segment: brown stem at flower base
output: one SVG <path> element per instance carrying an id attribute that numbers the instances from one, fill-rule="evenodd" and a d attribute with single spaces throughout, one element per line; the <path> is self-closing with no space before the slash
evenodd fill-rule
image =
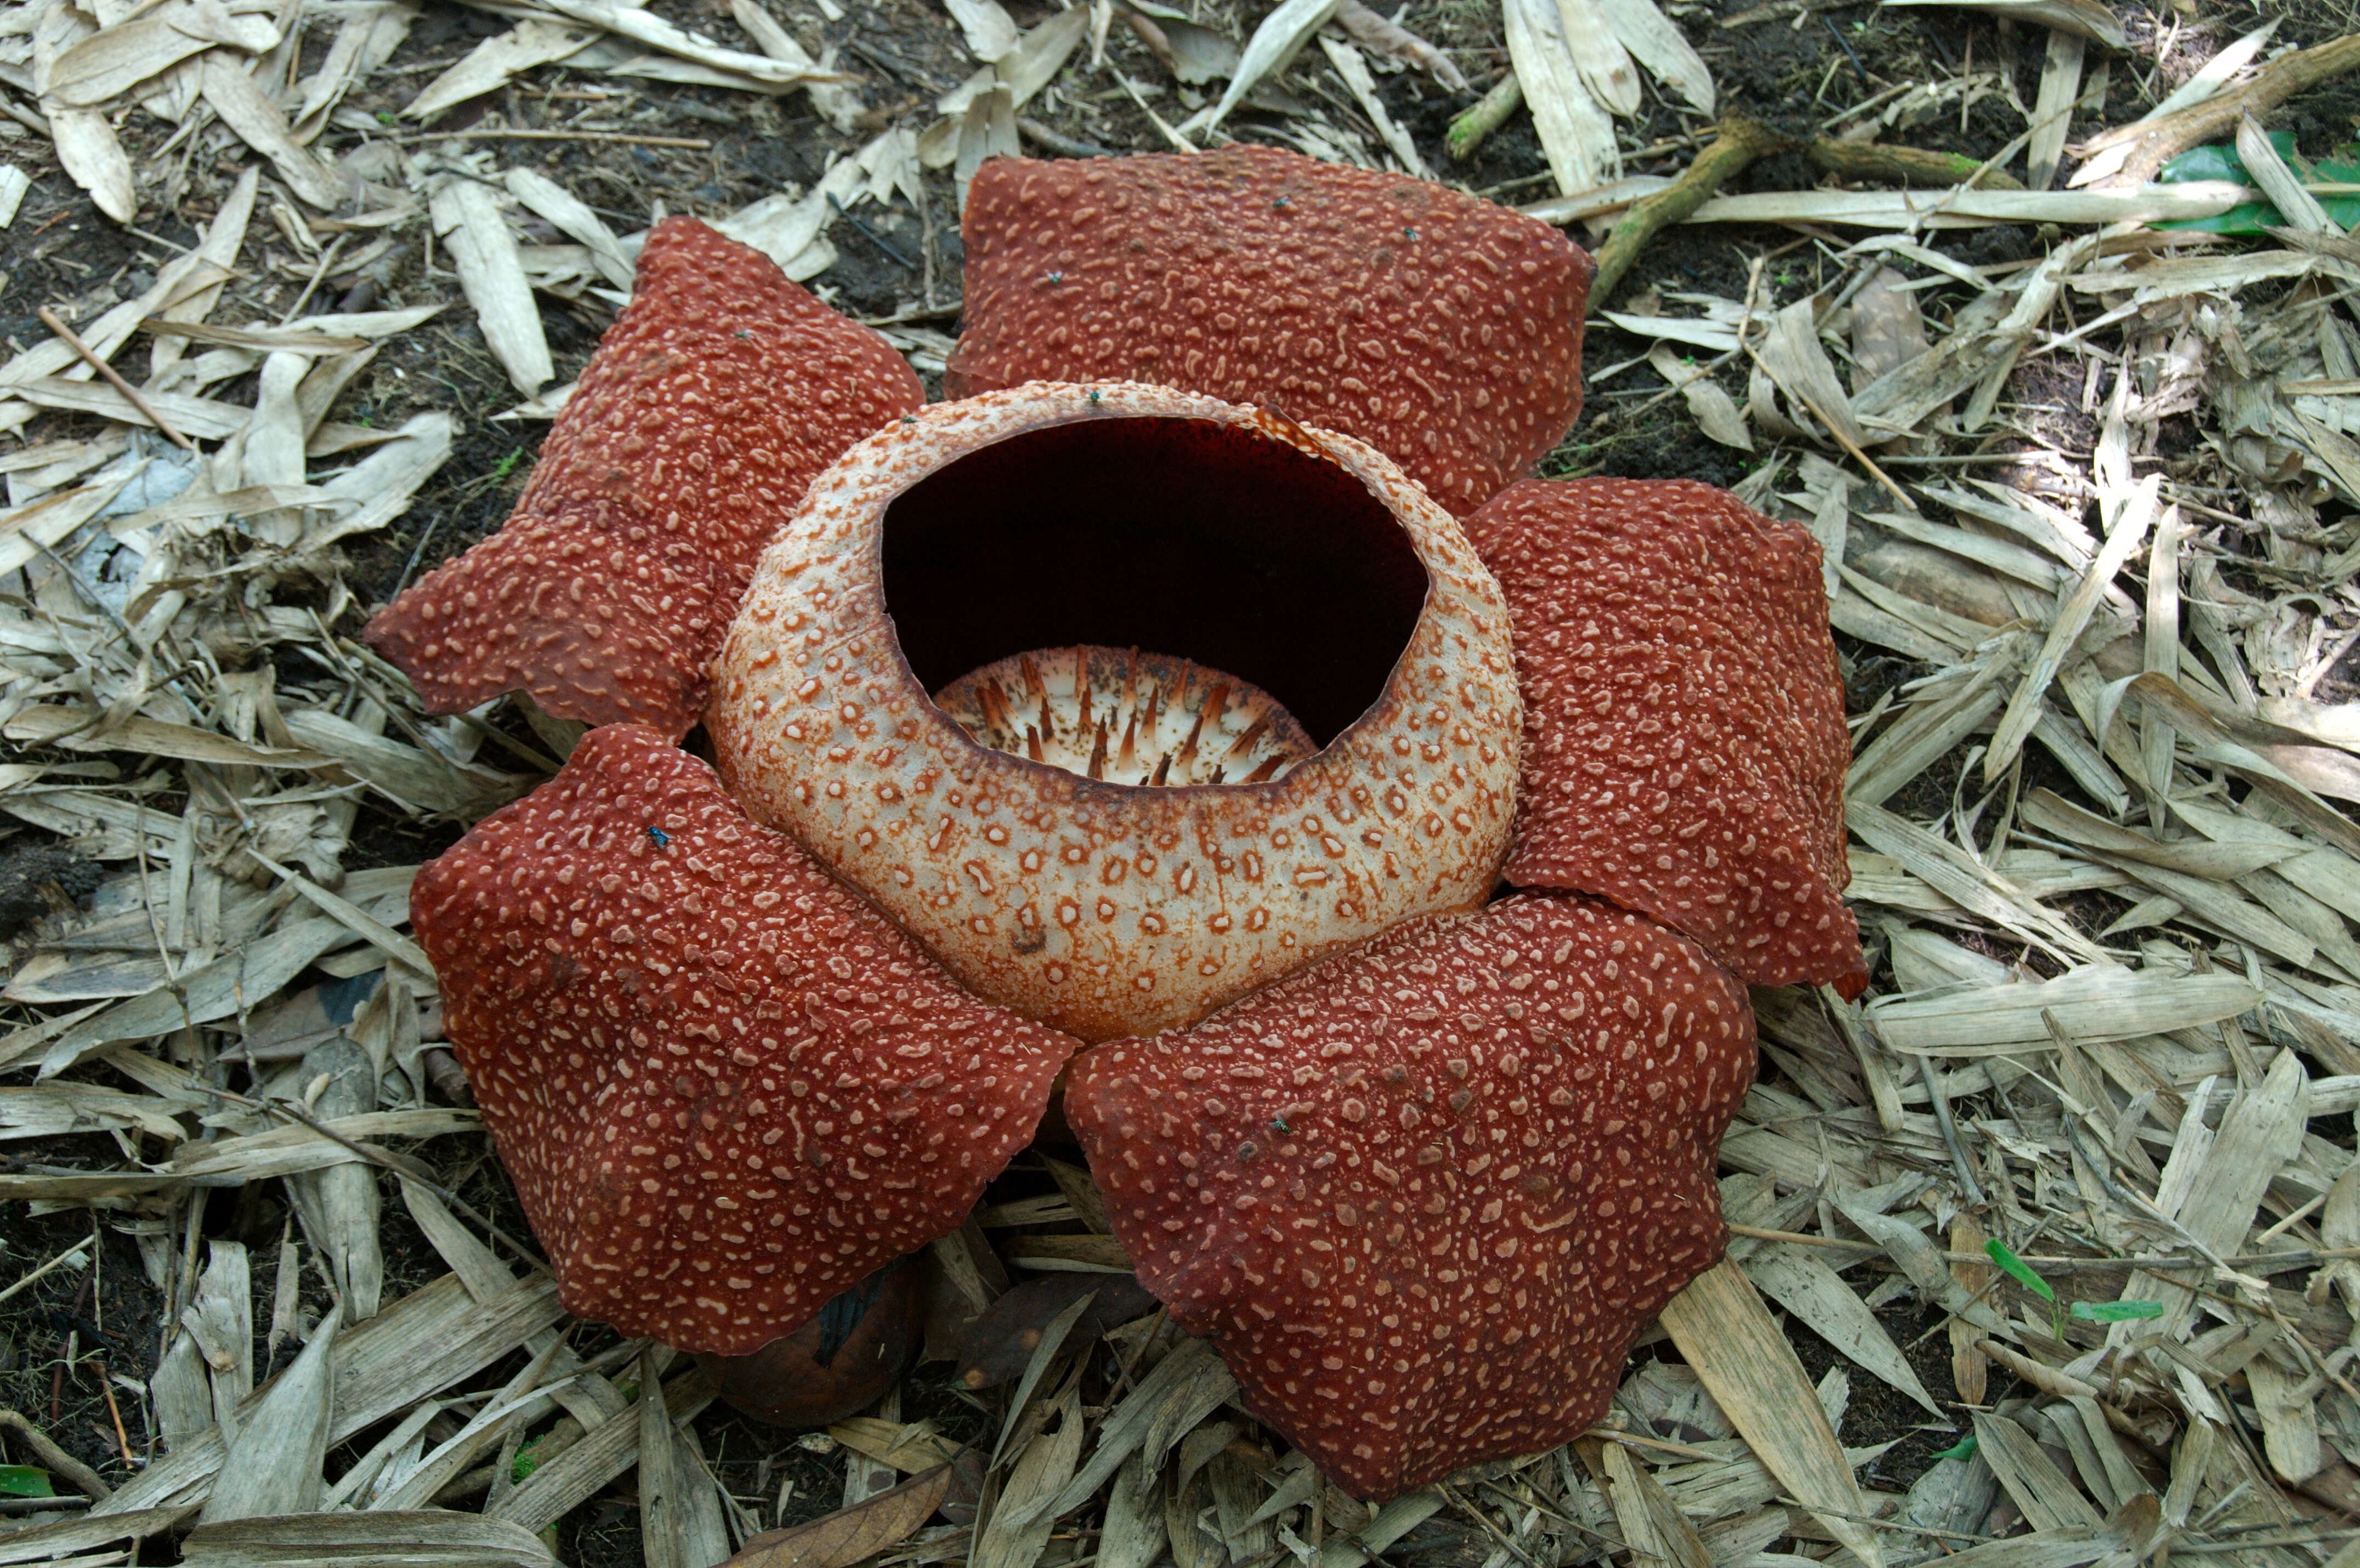
<path id="1" fill-rule="evenodd" d="M 920 1270 L 906 1257 L 829 1301 L 817 1317 L 747 1356 L 697 1355 L 696 1359 L 720 1398 L 745 1415 L 792 1428 L 820 1427 L 840 1421 L 873 1403 L 896 1382 L 915 1355 L 922 1334 L 924 1312 Z"/>

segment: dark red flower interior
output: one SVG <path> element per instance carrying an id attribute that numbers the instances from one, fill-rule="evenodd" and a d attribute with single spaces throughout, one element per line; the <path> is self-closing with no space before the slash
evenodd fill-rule
<path id="1" fill-rule="evenodd" d="M 1379 695 L 1417 622 L 1428 579 L 1403 529 L 1364 484 L 1340 466 L 1251 430 L 1194 419 L 1098 419 L 1032 430 L 958 459 L 912 485 L 886 512 L 883 562 L 886 599 L 911 670 L 930 691 L 992 660 L 1030 649 L 1098 644 L 1192 660 L 1251 682 L 1274 697 L 1323 745 L 1350 724 Z"/>

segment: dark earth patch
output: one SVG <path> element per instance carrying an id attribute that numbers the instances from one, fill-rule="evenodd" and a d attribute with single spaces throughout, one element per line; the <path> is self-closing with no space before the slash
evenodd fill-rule
<path id="1" fill-rule="evenodd" d="M 771 99 L 557 69 L 450 113 L 429 129 L 464 130 L 496 107 L 513 124 L 531 119 L 536 93 L 591 88 L 628 93 L 623 109 L 651 134 L 709 139 L 702 150 L 500 141 L 506 161 L 541 168 L 627 230 L 651 207 L 715 215 L 818 172 L 870 132 L 836 133 L 799 95 Z M 401 586 L 497 528 L 525 481 L 545 426 L 500 419 L 517 398 L 463 307 L 389 345 L 346 395 L 337 418 L 388 428 L 427 408 L 459 418 L 458 451 L 395 527 L 346 541 L 346 577 L 358 601 L 335 628 L 347 636 Z M 1684 18 L 1732 106 L 1807 131 L 1891 87 L 1996 68 L 2027 103 L 2038 85 L 2042 36 L 1964 9 L 1837 6 L 1730 27 L 1748 0 L 1717 0 Z M 126 1475 L 95 1354 L 103 1345 L 106 1373 L 144 1381 L 160 1347 L 162 1302 L 131 1241 L 102 1226 L 95 1269 L 60 1270 L 0 1305 L 0 1403 L 22 1412 L 114 1482 Z M 42 180 L 16 219 L 0 276 L 0 330 L 18 347 L 43 335 L 35 308 L 58 302 L 72 319 L 136 293 L 218 206 L 225 183 L 202 162 L 189 167 L 177 204 L 142 220 L 151 238 L 117 230 L 63 180 Z M 1586 416 L 1546 471 L 1740 482 L 1755 460 L 1702 440 L 1644 356 L 1648 344 L 1601 325 L 1587 343 L 1590 372 L 1636 361 L 1588 390 Z M 921 205 L 866 206 L 834 233 L 840 260 L 813 286 L 853 315 L 909 317 L 954 332 L 960 251 L 948 175 L 931 172 Z M 1692 226 L 1665 234 L 1622 284 L 1622 303 L 1686 290 L 1743 300 L 1758 267 L 1772 305 L 1800 298 L 1829 279 L 1842 235 L 1819 243 L 1782 228 Z M 2125 4 L 2135 52 L 2116 60 L 2107 99 L 2073 124 L 2076 137 L 2143 107 L 2137 77 L 2167 92 L 2227 39 L 2278 16 L 2280 40 L 2315 45 L 2352 27 L 2336 0 L 2223 0 L 2194 25 Z M 881 0 L 820 29 L 859 71 L 875 126 L 954 87 L 972 68 L 946 16 L 922 0 Z M 841 1501 L 842 1461 L 716 1410 L 698 1424 L 707 1454 L 729 1489 L 762 1514 L 792 1481 L 785 1522 L 817 1517 Z M 388 119 L 427 79 L 508 23 L 487 12 L 435 4 L 387 70 L 350 102 Z M 29 829 L 0 840 L 0 940 L 90 890 L 92 869 Z M 1896 1443 L 1870 1475 L 1880 1487 L 1905 1488 L 1950 1442 L 1916 1406 L 1855 1370 L 1846 1442 Z M 628 1568 L 640 1560 L 636 1492 L 628 1476 L 560 1527 L 560 1555 L 592 1568 Z M 319 298 L 356 310 L 457 299 L 454 283 L 410 245 L 365 272 L 329 278 Z M 1406 22 L 1452 51 L 1480 92 L 1504 65 L 1495 5 L 1475 0 L 1415 5 Z M 1517 114 L 1448 176 L 1504 201 L 1546 195 L 1544 165 L 1527 118 Z M 2023 118 L 2000 96 L 1894 129 L 1890 139 L 1983 159 L 2015 138 Z M 440 1181 L 511 1235 L 530 1234 L 488 1148 L 447 1141 L 417 1149 Z M 1059 135 L 1114 148 L 1157 148 L 1157 136 L 1126 96 L 1098 93 L 1036 111 Z M 2345 144 L 2360 130 L 2360 77 L 2296 98 L 2271 115 L 2312 157 Z M 411 864 L 438 852 L 459 830 L 364 806 L 350 866 Z M 207 1236 L 246 1241 L 264 1269 L 288 1221 L 273 1190 L 217 1192 L 205 1206 Z M 20 1271 L 92 1239 L 83 1214 L 31 1214 L 20 1203 L 0 1212 L 0 1251 Z M 2042 438 L 2084 452 L 2094 432 L 2074 387 L 2029 369 L 2009 389 Z M 999 1420 L 934 1364 L 909 1380 L 903 1410 L 961 1439 L 984 1437 Z M 1407 72 L 1382 79 L 1384 102 L 1432 156 L 1452 115 L 1474 101 Z M 384 1234 L 390 1299 L 445 1271 L 387 1182 Z M 1633 134 L 1665 148 L 1629 171 L 1676 175 L 1710 125 L 1655 100 Z M 544 303 L 560 384 L 579 374 L 606 321 L 601 307 Z M 1939 1398 L 1951 1397 L 1947 1340 L 1924 1313 L 1888 1312 L 1885 1324 Z M 111 1141 L 93 1136 L 9 1144 L 7 1169 L 103 1167 L 119 1158 Z M 2055 236 L 2005 226 L 1943 236 L 1952 257 L 1981 267 L 2040 253 Z M 1440 1563 L 1481 1560 L 1491 1545 L 1439 1520 L 1405 1540 L 1394 1555 Z M 1892 806 L 1923 821 L 1950 810 L 1965 759 L 1954 756 L 1921 776 Z M 1853 712 L 1922 669 L 1851 648 Z M 1808 188 L 1822 177 L 1798 158 L 1760 161 L 1729 187 L 1734 191 Z M 236 289 L 250 314 L 275 319 L 294 304 L 295 289 L 258 265 Z M 1134 78 L 1158 71 L 1138 41 L 1118 26 L 1109 52 Z M 135 1452 L 151 1442 L 142 1402 L 118 1384 L 115 1403 Z M 2360 691 L 2360 652 L 2348 653 L 2320 688 L 2322 698 Z M 723 6 L 694 4 L 685 20 L 742 45 Z M 2072 791 L 2042 752 L 2029 752 L 2026 782 Z M 1835 1354 L 1798 1325 L 1792 1335 L 1814 1377 Z M 1947 285 L 1918 296 L 1938 319 L 1966 302 L 1965 290 Z M 1045 1191 L 1043 1177 L 1018 1171 L 994 1190 L 994 1201 Z M 606 1331 L 580 1324 L 570 1332 L 585 1355 L 603 1347 Z M 332 1458 L 332 1472 L 382 1435 L 370 1431 Z M 1747 378 L 1733 364 L 1718 379 L 1742 404 Z M 2102 925 L 2122 902 L 2098 898 L 2082 918 Z M 1243 114 L 1237 134 L 1267 138 L 1268 122 Z M 326 1299 L 308 1274 L 302 1303 L 316 1314 Z M 60 419 L 49 434 L 90 434 L 96 426 Z M 1011 7 L 1026 25 L 1047 14 L 1038 2 Z M 504 721 L 519 745 L 537 745 L 520 722 Z M 257 1324 L 257 1371 L 271 1364 Z M 313 675 L 289 656 L 289 681 Z M 276 244 L 258 220 L 256 247 Z"/>

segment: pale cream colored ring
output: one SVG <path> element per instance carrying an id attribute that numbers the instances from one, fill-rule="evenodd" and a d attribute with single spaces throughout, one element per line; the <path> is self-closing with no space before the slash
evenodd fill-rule
<path id="1" fill-rule="evenodd" d="M 867 440 L 815 481 L 793 518 L 767 550 L 716 663 L 707 721 L 725 784 L 757 819 L 792 834 L 917 937 L 978 995 L 1092 1040 L 1175 1028 L 1328 953 L 1365 941 L 1415 915 L 1478 906 L 1492 889 L 1512 829 L 1523 730 L 1508 614 L 1500 591 L 1451 517 L 1389 460 L 1360 441 L 1207 397 L 1138 384 L 1033 384 L 926 408 Z M 1109 785 L 980 746 L 933 703 L 902 658 L 884 601 L 881 549 L 886 507 L 914 483 L 965 455 L 1027 431 L 1088 419 L 1196 419 L 1251 428 L 1345 468 L 1399 520 L 1429 578 L 1425 606 L 1378 702 L 1317 755 L 1269 784 L 1155 789 Z"/>

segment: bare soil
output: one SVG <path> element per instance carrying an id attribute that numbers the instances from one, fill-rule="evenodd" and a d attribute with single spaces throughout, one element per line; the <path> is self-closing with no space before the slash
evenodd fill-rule
<path id="1" fill-rule="evenodd" d="M 496 106 L 515 125 L 568 93 L 622 93 L 617 114 L 650 134 L 707 140 L 694 149 L 511 140 L 497 145 L 507 162 L 542 168 L 625 229 L 652 209 L 718 215 L 791 182 L 807 184 L 867 133 L 837 134 L 799 96 L 764 98 L 550 68 L 423 128 L 463 131 Z M 1732 107 L 1807 132 L 1888 87 L 1980 68 L 2002 71 L 2026 103 L 2038 89 L 2041 35 L 1965 9 L 1837 5 L 1742 22 L 1749 0 L 1676 6 Z M 461 419 L 459 451 L 397 526 L 348 541 L 348 579 L 359 599 L 337 628 L 349 634 L 406 583 L 497 528 L 524 482 L 545 426 L 501 419 L 516 397 L 464 309 L 389 346 L 349 392 L 336 418 L 387 427 L 429 407 Z M 0 1305 L 0 1404 L 21 1412 L 111 1480 L 125 1476 L 121 1442 L 144 1454 L 152 1441 L 136 1385 L 152 1373 L 166 1324 L 135 1247 L 102 1229 L 98 1269 L 58 1273 Z M 50 302 L 94 308 L 137 292 L 213 212 L 227 186 L 224 171 L 201 159 L 191 163 L 176 206 L 125 234 L 60 178 L 38 180 L 0 254 L 0 331 L 12 352 L 44 335 L 34 310 Z M 1586 414 L 1544 470 L 1740 483 L 1754 460 L 1702 440 L 1644 359 L 1647 344 L 1602 325 L 1589 333 Z M 948 174 L 933 172 L 921 205 L 867 206 L 834 231 L 841 259 L 811 285 L 848 314 L 956 327 L 961 247 Z M 1382 78 L 1384 101 L 1439 169 L 1502 201 L 1546 195 L 1544 164 L 1527 118 L 1514 115 L 1467 165 L 1445 164 L 1442 130 L 1505 66 L 1495 6 L 1482 0 L 1418 0 L 1403 19 L 1453 53 L 1476 92 L 1451 95 L 1414 71 Z M 2117 5 L 2135 43 L 2114 64 L 2108 99 L 2074 125 L 2076 136 L 2139 110 L 2145 82 L 2163 93 L 2266 14 L 2281 17 L 2280 39 L 2315 44 L 2353 28 L 2352 6 L 2331 0 L 2228 0 L 2196 21 L 2136 5 Z M 1755 273 L 1781 302 L 1818 287 L 1841 236 L 1799 236 L 1789 228 L 1694 227 L 1672 231 L 1643 256 L 1620 295 L 1624 305 L 1684 290 L 1743 299 Z M 858 71 L 877 125 L 948 90 L 972 68 L 946 14 L 923 0 L 879 0 L 820 28 Z M 759 1511 L 791 1486 L 787 1520 L 818 1516 L 842 1501 L 842 1460 L 719 1410 L 699 1423 L 706 1450 L 731 1491 Z M 388 121 L 420 85 L 508 23 L 489 12 L 432 4 L 396 59 L 351 102 Z M 1868 1474 L 1881 1487 L 1903 1489 L 1957 1436 L 1872 1378 L 1855 1373 L 1846 1443 L 1895 1444 Z M 87 888 L 86 872 L 22 828 L 0 842 L 0 933 Z M 417 246 L 360 273 L 329 278 L 318 298 L 357 309 L 456 299 L 455 280 Z M 560 1556 L 590 1568 L 623 1568 L 640 1561 L 636 1494 L 628 1477 L 560 1527 Z M 2023 115 L 1998 97 L 1893 134 L 1912 145 L 1988 158 L 2021 129 Z M 447 1140 L 420 1150 L 445 1183 L 514 1235 L 527 1228 L 488 1149 Z M 1119 92 L 1042 113 L 1060 135 L 1117 151 L 1159 150 L 1160 139 Z M 2312 156 L 2346 144 L 2360 127 L 2360 77 L 2298 97 L 2274 117 Z M 365 806 L 349 866 L 415 863 L 454 841 L 459 831 Z M 85 1214 L 0 1209 L 0 1257 L 16 1272 L 92 1239 Z M 208 1201 L 206 1233 L 273 1255 L 289 1216 L 268 1192 L 231 1189 Z M 903 1412 L 934 1418 L 953 1437 L 978 1436 L 999 1417 L 931 1365 L 910 1379 Z M 300 287 L 272 264 L 269 225 L 259 222 L 236 290 L 248 315 L 277 320 L 296 303 Z M 552 303 L 543 310 L 561 384 L 580 373 L 606 321 L 602 307 Z M 1712 127 L 1656 101 L 1637 133 L 1663 148 L 1630 171 L 1677 174 Z M 385 1230 L 389 1299 L 444 1270 L 389 1192 Z M 1939 1399 L 1953 1399 L 1946 1339 L 1929 1318 L 1888 1313 L 1888 1326 Z M 1437 1519 L 1388 1554 L 1404 1563 L 1480 1563 L 1491 1545 Z M 2038 254 L 2053 237 L 2018 225 L 1949 236 L 1952 255 L 1975 266 Z M 97 1137 L 8 1145 L 5 1170 L 104 1165 L 116 1151 Z M 1854 711 L 1923 670 L 1851 646 Z M 2017 397 L 2056 410 L 2051 440 L 2087 451 L 2077 390 L 2026 380 Z M 1956 758 L 1919 778 L 1894 807 L 1921 819 L 1950 808 Z M 1820 182 L 1798 158 L 1760 161 L 1732 190 L 1797 189 Z M 723 5 L 687 0 L 661 9 L 724 41 L 744 44 Z M 1109 50 L 1134 76 L 1158 68 L 1119 24 Z M 1207 19 L 1251 27 L 1269 5 L 1207 5 Z M 1799 1326 L 1793 1337 L 1815 1377 L 1835 1355 Z M 991 1200 L 1048 1190 L 1044 1176 L 1018 1170 Z M 1962 290 L 1942 287 L 1921 297 L 1938 317 L 1964 302 Z M 0 149 L 38 166 L 47 148 L 22 139 Z M 1047 14 L 1042 0 L 1016 0 L 1021 25 Z M 50 438 L 89 432 L 62 417 L 44 426 Z M 2102 924 L 2122 902 L 2100 898 L 2087 917 Z M 2051 768 L 2026 780 L 2072 792 Z M 1724 389 L 1743 403 L 1743 375 L 1729 371 Z M 1263 127 L 1247 114 L 1232 128 L 1251 139 Z M 270 1363 L 257 1326 L 257 1374 Z M 581 1327 L 585 1352 L 604 1331 Z"/>

